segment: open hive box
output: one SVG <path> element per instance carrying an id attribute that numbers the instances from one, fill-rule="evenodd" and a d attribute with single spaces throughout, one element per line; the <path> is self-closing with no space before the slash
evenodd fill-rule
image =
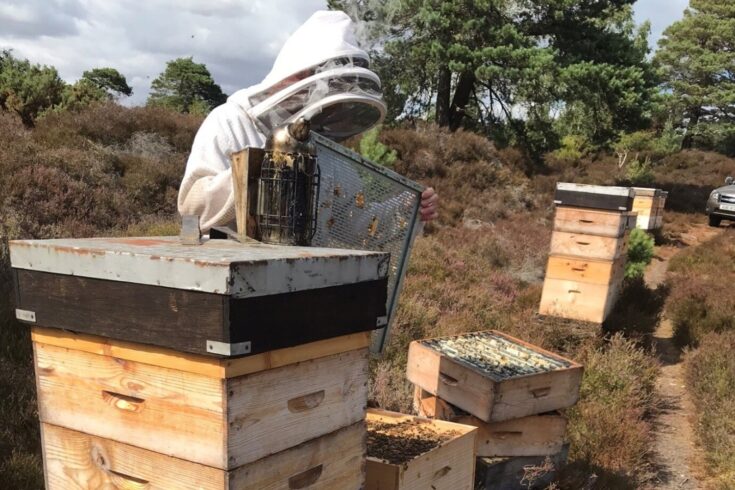
<path id="1" fill-rule="evenodd" d="M 564 444 L 567 419 L 556 411 L 499 422 L 487 423 L 416 386 L 414 396 L 414 408 L 419 416 L 473 426 L 479 428 L 476 440 L 476 457 L 508 457 L 553 455 L 561 451 Z"/>
<path id="2" fill-rule="evenodd" d="M 368 434 L 368 454 L 366 472 L 366 490 L 424 490 L 430 488 L 436 490 L 472 490 L 473 484 L 475 457 L 475 440 L 477 428 L 445 421 L 427 419 L 388 411 L 369 409 L 366 417 Z"/>
<path id="3" fill-rule="evenodd" d="M 578 399 L 583 367 L 576 362 L 496 331 L 483 331 L 448 337 L 415 341 L 409 347 L 407 374 L 409 381 L 426 391 L 464 410 L 485 422 L 498 422 L 565 408 L 574 405 Z"/>

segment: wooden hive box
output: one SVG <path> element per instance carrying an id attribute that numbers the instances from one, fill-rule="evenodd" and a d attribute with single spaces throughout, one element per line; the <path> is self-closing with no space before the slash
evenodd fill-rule
<path id="1" fill-rule="evenodd" d="M 177 237 L 153 238 L 109 238 L 12 241 L 9 245 L 16 289 L 17 318 L 27 323 L 173 349 L 182 352 L 226 357 L 251 355 L 382 327 L 385 323 L 389 254 L 358 251 L 239 243 L 229 240 L 208 240 L 199 246 L 183 246 Z"/>
<path id="2" fill-rule="evenodd" d="M 449 337 L 416 341 L 409 345 L 407 379 L 424 390 L 456 406 L 485 422 L 498 422 L 552 411 L 574 405 L 578 398 L 582 372 L 582 365 L 497 331 L 484 331 Z"/>
<path id="3" fill-rule="evenodd" d="M 477 458 L 475 490 L 539 490 L 546 489 L 551 484 L 561 468 L 566 464 L 570 445 L 565 445 L 558 453 L 547 456 L 506 457 L 490 458 Z"/>
<path id="4" fill-rule="evenodd" d="M 631 188 L 625 187 L 605 186 L 581 184 L 569 183 L 558 183 L 555 191 L 554 202 L 557 206 L 561 206 L 607 210 L 618 211 L 631 211 L 633 204 L 634 192 Z"/>
<path id="5" fill-rule="evenodd" d="M 582 233 L 574 233 L 558 231 L 553 231 L 551 240 L 550 251 L 550 255 L 574 256 L 585 258 L 612 261 L 620 257 L 626 253 L 629 234 L 627 232 L 623 235 L 619 237 L 601 236 Z"/>
<path id="6" fill-rule="evenodd" d="M 475 462 L 474 448 L 477 429 L 473 427 L 444 421 L 426 419 L 398 413 L 374 409 L 369 409 L 367 415 L 368 437 L 368 451 L 365 490 L 473 490 L 473 485 Z M 406 455 L 405 451 L 401 451 L 400 457 L 409 460 L 400 462 L 378 456 L 387 456 L 385 445 L 399 444 L 399 448 L 405 448 L 406 442 L 410 438 L 424 439 L 428 437 L 439 440 L 429 445 L 430 449 L 419 448 L 416 455 Z"/>
<path id="7" fill-rule="evenodd" d="M 223 470 L 150 451 L 141 448 L 44 423 L 41 424 L 46 485 L 46 490 L 95 490 L 103 488 L 118 489 L 175 490 L 290 490 L 312 488 L 327 490 L 357 490 L 363 487 L 365 463 L 365 427 L 362 421 L 348 427 L 230 471 Z"/>
<path id="8" fill-rule="evenodd" d="M 560 317 L 601 324 L 611 313 L 619 296 L 625 272 L 626 257 L 624 255 L 613 261 L 579 260 L 575 258 L 550 256 L 539 309 L 540 314 Z"/>
<path id="9" fill-rule="evenodd" d="M 567 419 L 557 412 L 528 416 L 501 422 L 486 423 L 441 399 L 432 395 L 416 386 L 414 398 L 414 407 L 419 416 L 444 420 L 477 427 L 476 448 L 475 452 L 478 457 L 538 456 L 553 455 L 561 451 L 564 444 Z"/>
<path id="10" fill-rule="evenodd" d="M 566 281 L 573 281 L 603 285 L 612 285 L 620 276 L 621 270 L 624 271 L 625 266 L 627 259 L 625 255 L 620 256 L 614 260 L 605 260 L 570 256 L 550 255 L 548 260 L 545 279 L 554 279 Z"/>
<path id="11" fill-rule="evenodd" d="M 53 329 L 34 328 L 32 332 L 40 419 L 42 423 L 75 431 L 94 437 L 223 471 L 234 470 L 363 421 L 367 399 L 369 334 L 362 333 L 248 357 L 223 359 L 134 344 Z"/>
<path id="12" fill-rule="evenodd" d="M 614 238 L 623 237 L 626 231 L 629 227 L 629 218 L 631 213 L 625 212 L 572 207 L 564 206 L 557 206 L 555 211 L 554 230 L 557 231 L 575 234 L 595 235 Z"/>
<path id="13" fill-rule="evenodd" d="M 635 196 L 633 206 L 633 211 L 638 212 L 637 227 L 646 230 L 651 230 L 659 228 L 662 222 L 663 209 L 667 193 L 659 189 L 640 188 L 635 187 Z"/>

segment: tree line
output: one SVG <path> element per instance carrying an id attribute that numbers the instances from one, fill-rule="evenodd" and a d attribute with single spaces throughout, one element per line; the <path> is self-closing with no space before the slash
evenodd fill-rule
<path id="1" fill-rule="evenodd" d="M 96 102 L 116 101 L 123 96 L 130 96 L 133 92 L 125 76 L 112 67 L 95 68 L 84 72 L 77 82 L 70 84 L 62 80 L 54 67 L 44 66 L 14 56 L 11 50 L 2 50 L 0 54 L 0 109 L 16 113 L 27 127 L 32 127 L 36 119 L 49 112 L 67 110 L 78 110 Z M 226 97 L 204 64 L 196 63 L 189 57 L 168 61 L 165 69 L 151 84 L 151 91 L 147 101 L 147 105 L 162 106 L 181 112 L 204 114 L 225 101 Z"/>
<path id="2" fill-rule="evenodd" d="M 631 153 L 655 154 L 682 148 L 707 148 L 735 155 L 735 2 L 728 0 L 692 0 L 682 19 L 667 28 L 653 56 L 648 45 L 650 24 L 635 25 L 631 0 L 327 0 L 330 8 L 345 10 L 358 21 L 361 40 L 370 49 L 374 68 L 380 76 L 390 111 L 386 124 L 428 120 L 454 131 L 461 128 L 482 133 L 501 146 L 513 145 L 536 157 L 552 152 L 561 158 L 577 158 L 596 151 L 614 149 L 624 163 Z M 74 85 L 63 82 L 54 68 L 30 64 L 6 51 L 0 53 L 0 107 L 17 113 L 26 125 L 32 125 L 35 118 L 50 110 L 73 110 L 94 101 L 114 99 L 131 93 L 124 76 L 111 67 L 87 71 Z M 181 112 L 206 113 L 227 98 L 204 64 L 196 63 L 190 57 L 168 61 L 166 68 L 152 83 L 148 104 L 165 106 Z"/>

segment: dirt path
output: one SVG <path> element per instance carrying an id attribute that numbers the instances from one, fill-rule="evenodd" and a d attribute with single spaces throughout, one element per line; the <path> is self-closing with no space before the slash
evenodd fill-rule
<path id="1" fill-rule="evenodd" d="M 669 490 L 694 490 L 700 488 L 695 472 L 691 471 L 692 466 L 696 467 L 696 462 L 699 458 L 695 445 L 695 440 L 691 424 L 693 407 L 685 386 L 681 351 L 673 342 L 673 328 L 669 319 L 663 318 L 654 335 L 654 343 L 657 354 L 662 364 L 661 374 L 657 383 L 657 389 L 663 403 L 662 411 L 657 419 L 655 434 L 655 457 L 657 465 L 656 489 Z M 646 272 L 645 279 L 649 287 L 658 287 L 665 279 L 669 261 L 675 255 L 684 248 L 697 245 L 714 237 L 720 231 L 703 225 L 695 225 L 686 233 L 682 234 L 680 246 L 665 245 L 656 248 L 656 256 Z"/>

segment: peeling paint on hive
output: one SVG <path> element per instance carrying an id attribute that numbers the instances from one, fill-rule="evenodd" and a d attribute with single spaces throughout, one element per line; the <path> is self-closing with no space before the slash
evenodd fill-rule
<path id="1" fill-rule="evenodd" d="M 180 244 L 178 237 L 159 237 L 152 239 L 107 239 L 103 238 L 14 241 L 10 243 L 12 267 L 61 274 L 167 287 L 230 295 L 234 297 L 252 297 L 341 285 L 385 278 L 380 265 L 389 255 L 384 253 L 323 248 L 290 247 L 260 244 L 242 244 L 228 240 L 210 240 L 199 246 L 185 246 Z"/>

